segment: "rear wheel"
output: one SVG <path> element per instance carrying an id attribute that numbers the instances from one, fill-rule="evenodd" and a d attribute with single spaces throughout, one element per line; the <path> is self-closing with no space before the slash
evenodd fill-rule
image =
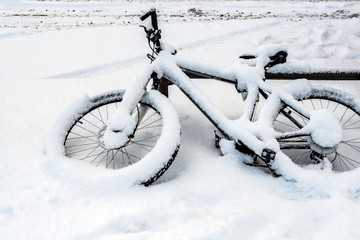
<path id="1" fill-rule="evenodd" d="M 291 139 L 279 140 L 280 146 L 283 152 L 297 164 L 304 167 L 313 167 L 325 157 L 331 162 L 333 170 L 339 172 L 348 171 L 360 167 L 360 107 L 357 99 L 353 96 L 335 89 L 313 86 L 311 95 L 307 99 L 300 100 L 307 108 L 312 110 L 327 109 L 331 111 L 339 121 L 343 129 L 343 135 L 342 140 L 336 148 L 332 150 L 321 149 L 321 146 L 312 145 L 310 137 L 306 136 Z M 275 120 L 274 125 L 275 130 L 282 132 L 289 132 L 298 130 L 299 126 L 285 116 L 285 112 L 299 123 L 304 126 L 308 123 L 309 119 L 299 114 L 287 106 L 278 115 Z"/>
<path id="2" fill-rule="evenodd" d="M 90 100 L 88 105 L 77 117 L 72 125 L 68 129 L 64 141 L 65 156 L 87 162 L 92 165 L 115 169 L 121 169 L 129 167 L 140 167 L 140 162 L 147 157 L 152 156 L 154 163 L 159 165 L 155 172 L 151 173 L 141 181 L 142 184 L 149 185 L 159 178 L 170 166 L 176 155 L 179 145 L 180 131 L 180 127 L 171 123 L 174 120 L 169 115 L 169 108 L 162 106 L 166 98 L 157 93 L 152 95 L 143 97 L 131 115 L 137 123 L 135 134 L 129 140 L 125 145 L 119 148 L 111 149 L 106 149 L 104 145 L 103 136 L 107 126 L 107 122 L 109 118 L 117 109 L 123 97 L 123 92 L 115 92 L 101 95 Z M 160 145 L 162 153 L 158 154 Z"/>

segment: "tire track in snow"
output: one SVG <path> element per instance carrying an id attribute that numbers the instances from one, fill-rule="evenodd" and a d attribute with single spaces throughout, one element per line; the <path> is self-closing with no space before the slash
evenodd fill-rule
<path id="1" fill-rule="evenodd" d="M 149 60 L 145 56 L 144 54 L 138 56 L 117 61 L 110 63 L 94 66 L 66 73 L 54 75 L 48 78 L 78 78 L 92 76 L 116 71 L 120 69 L 135 64 L 142 63 L 140 62 Z M 275 21 L 273 22 L 264 24 L 253 27 L 253 26 L 248 28 L 239 30 L 209 38 L 201 40 L 191 42 L 183 44 L 177 47 L 178 50 L 192 49 L 212 43 L 218 40 L 221 40 L 233 37 L 242 34 L 251 33 L 249 32 L 257 31 L 268 28 L 273 27 L 280 24 L 280 21 Z"/>
<path id="2" fill-rule="evenodd" d="M 137 64 L 145 60 L 146 60 L 145 54 L 140 56 L 117 61 L 110 63 L 99 65 L 70 72 L 49 77 L 50 78 L 74 78 L 85 77 L 116 71 L 127 66 L 134 65 L 132 64 Z"/>

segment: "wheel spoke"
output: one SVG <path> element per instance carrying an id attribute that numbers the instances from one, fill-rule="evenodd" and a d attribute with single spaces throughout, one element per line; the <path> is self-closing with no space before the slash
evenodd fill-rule
<path id="1" fill-rule="evenodd" d="M 69 146 L 65 146 L 65 149 L 75 148 L 84 146 L 88 146 L 98 144 L 95 142 L 90 143 L 78 144 Z"/>
<path id="2" fill-rule="evenodd" d="M 313 99 L 310 99 L 311 105 L 312 103 L 313 110 L 315 110 L 316 109 L 313 102 Z"/>
<path id="3" fill-rule="evenodd" d="M 343 170 L 344 170 L 343 166 L 344 166 L 349 170 L 359 167 L 359 163 L 356 161 L 345 156 L 340 154 L 339 157 L 338 163 L 339 162 L 342 169 Z M 349 166 L 350 164 L 352 167 L 351 169 Z M 355 162 L 357 165 L 357 166 L 354 164 Z"/>
<path id="4" fill-rule="evenodd" d="M 151 152 L 152 148 L 151 149 L 147 149 L 146 146 L 140 144 L 136 144 L 136 146 L 146 151 L 147 152 Z"/>
<path id="5" fill-rule="evenodd" d="M 121 150 L 118 149 L 115 153 L 114 155 L 114 151 L 111 151 L 112 155 L 112 157 L 108 163 L 107 162 L 106 167 L 108 167 L 112 161 L 113 165 L 113 169 L 114 167 L 115 169 L 114 160 L 116 156 L 119 152 Z"/>
<path id="6" fill-rule="evenodd" d="M 292 111 L 291 113 L 296 115 L 300 118 L 301 118 L 304 124 L 306 125 L 308 121 L 309 120 L 302 115 L 295 111 Z"/>
<path id="7" fill-rule="evenodd" d="M 98 146 L 94 147 L 86 148 L 72 152 L 67 153 L 67 155 L 72 155 L 83 152 L 93 149 L 94 149 L 92 152 L 99 147 Z"/>
<path id="8" fill-rule="evenodd" d="M 294 160 L 295 163 L 299 161 L 298 160 L 302 157 L 300 156 L 306 156 L 306 154 L 309 158 L 310 157 L 311 151 L 312 150 L 307 150 L 309 151 L 302 151 L 302 153 L 298 155 L 299 156 L 295 159 Z M 305 159 L 309 159 L 307 158 L 305 157 Z"/>
<path id="9" fill-rule="evenodd" d="M 97 120 L 103 125 L 105 124 L 102 120 L 102 119 L 97 116 L 92 112 L 90 112 L 91 117 L 92 116 Z"/>
<path id="10" fill-rule="evenodd" d="M 301 101 L 305 106 L 308 106 L 311 110 L 328 109 L 333 112 L 341 124 L 343 131 L 343 140 L 339 145 L 337 151 L 329 155 L 326 157 L 331 157 L 333 164 L 336 164 L 334 169 L 338 171 L 347 171 L 355 168 L 360 167 L 360 163 L 356 159 L 354 155 L 358 156 L 360 152 L 360 137 L 358 137 L 360 132 L 360 115 L 345 103 L 342 103 L 337 100 L 333 100 L 332 96 L 325 93 L 324 97 L 320 97 L 305 99 Z M 281 147 L 294 162 L 299 165 L 305 164 L 306 165 L 311 163 L 311 156 L 312 150 L 306 140 L 304 139 L 303 144 L 304 142 L 307 146 L 300 150 L 295 143 L 291 144 L 291 141 L 279 141 L 280 144 L 285 144 Z M 283 117 L 280 113 L 274 122 L 274 129 L 280 132 L 286 131 L 286 128 L 296 129 L 290 120 Z M 292 110 L 290 114 L 297 120 L 304 122 L 305 126 L 307 123 L 307 119 L 297 112 Z M 296 141 L 296 143 L 301 144 L 301 139 L 300 141 Z M 341 155 L 338 151 L 344 151 Z"/>
<path id="11" fill-rule="evenodd" d="M 154 125 L 156 126 L 143 127 L 136 130 L 152 129 L 153 128 L 162 127 L 162 125 Z"/>
<path id="12" fill-rule="evenodd" d="M 100 164 L 105 158 L 106 157 L 108 156 L 108 150 L 105 150 L 103 151 L 107 153 L 105 154 L 104 154 L 100 161 L 98 162 L 96 166 L 99 166 Z M 95 159 L 91 162 L 93 163 L 95 160 Z"/>
<path id="13" fill-rule="evenodd" d="M 348 143 L 350 142 L 359 143 L 360 143 L 359 141 L 354 141 L 356 140 L 360 140 L 360 138 L 355 138 L 353 139 L 349 139 L 351 140 L 343 141 Z"/>
<path id="14" fill-rule="evenodd" d="M 97 125 L 96 125 L 90 121 L 84 118 L 81 120 L 84 121 L 90 124 L 96 128 L 98 129 L 102 129 L 100 128 L 104 126 L 102 125 L 101 127 Z"/>
<path id="15" fill-rule="evenodd" d="M 98 113 L 100 117 L 102 123 L 105 125 L 105 123 L 103 119 L 102 115 L 100 111 L 100 108 L 97 108 Z"/>
<path id="16" fill-rule="evenodd" d="M 346 108 L 340 120 L 338 121 L 341 123 L 348 109 L 349 108 Z"/>
<path id="17" fill-rule="evenodd" d="M 152 114 L 142 121 L 141 121 L 140 125 L 143 124 L 155 115 L 158 113 L 156 112 L 155 112 Z"/>
<path id="18" fill-rule="evenodd" d="M 356 146 L 349 144 L 345 142 L 343 142 L 344 144 L 357 151 L 358 152 L 360 152 L 360 146 Z"/>
<path id="19" fill-rule="evenodd" d="M 106 111 L 106 120 L 109 120 L 109 116 L 108 105 L 105 105 Z"/>
<path id="20" fill-rule="evenodd" d="M 347 123 L 356 115 L 355 111 L 352 116 L 345 122 L 342 124 L 343 129 L 344 128 L 346 124 Z"/>
<path id="21" fill-rule="evenodd" d="M 145 142 L 149 140 L 150 139 L 151 139 L 161 136 L 161 134 L 157 134 L 159 135 L 156 135 L 149 137 L 141 139 L 134 141 L 134 140 L 131 142 Z M 152 142 L 154 142 L 153 140 Z"/>
<path id="22" fill-rule="evenodd" d="M 303 116 L 302 115 L 297 113 L 296 111 L 295 114 L 301 117 L 304 124 L 305 125 L 306 125 L 308 121 L 308 119 L 307 119 Z M 301 101 L 304 106 L 304 103 L 302 99 Z M 305 121 L 306 119 L 307 121 Z"/>
<path id="23" fill-rule="evenodd" d="M 79 133 L 72 132 L 73 135 L 77 135 L 79 137 L 73 138 L 69 138 L 66 140 L 73 140 L 82 139 L 86 139 L 93 142 L 97 143 L 97 141 L 93 139 L 90 138 L 94 138 L 98 135 L 94 135 L 86 136 L 78 134 Z"/>
<path id="24" fill-rule="evenodd" d="M 278 122 L 289 127 L 293 129 L 298 130 L 298 128 L 289 124 L 279 120 L 276 120 L 276 122 Z M 279 130 L 280 133 L 281 131 L 281 130 L 277 128 L 274 130 Z"/>
<path id="25" fill-rule="evenodd" d="M 140 125 L 138 129 L 138 130 L 143 129 L 149 126 L 150 125 L 162 120 L 161 118 L 158 119 L 153 121 L 149 123 L 144 126 L 142 126 Z"/>
<path id="26" fill-rule="evenodd" d="M 79 125 L 75 125 L 75 126 L 84 130 L 95 135 L 98 134 L 94 132 L 89 130 L 90 129 L 88 129 L 84 127 Z"/>
<path id="27" fill-rule="evenodd" d="M 360 164 L 360 162 L 345 156 L 339 153 L 338 154 L 340 157 L 341 155 L 341 158 L 346 160 L 346 161 L 350 163 L 355 167 L 356 166 L 352 164 L 354 163 L 358 165 Z"/>
<path id="28" fill-rule="evenodd" d="M 141 159 L 129 153 L 128 152 L 126 148 L 126 147 L 122 149 L 125 151 L 123 151 L 125 155 L 128 159 L 129 166 L 130 165 L 134 163 L 132 162 L 131 161 L 130 155 L 131 156 L 133 156 L 131 157 L 138 159 L 139 160 Z"/>
<path id="29" fill-rule="evenodd" d="M 84 114 L 79 118 L 71 129 L 66 138 L 64 146 L 66 154 L 69 157 L 84 160 L 97 166 L 102 166 L 116 168 L 120 168 L 128 166 L 140 160 L 149 152 L 153 149 L 161 134 L 157 129 L 162 127 L 162 119 L 159 113 L 150 106 L 147 105 L 150 109 L 140 123 L 136 131 L 142 131 L 142 134 L 135 134 L 139 139 L 134 138 L 127 146 L 119 149 L 108 150 L 103 148 L 100 143 L 103 141 L 102 137 L 105 130 L 105 123 L 118 108 L 118 102 L 115 102 L 109 103 L 105 103 Z M 137 106 L 131 114 L 136 118 L 140 118 L 134 114 L 139 115 L 139 106 Z M 154 131 L 150 136 L 148 132 Z"/>
<path id="30" fill-rule="evenodd" d="M 340 104 L 338 102 L 333 111 L 334 112 L 334 114 L 337 109 L 339 105 L 340 107 Z"/>
<path id="31" fill-rule="evenodd" d="M 84 159 L 89 158 L 96 157 L 90 162 L 92 163 L 100 156 L 106 151 L 105 149 L 100 152 L 100 153 L 92 155 L 89 155 L 79 160 L 86 160 Z"/>
<path id="32" fill-rule="evenodd" d="M 133 142 L 131 143 L 127 146 L 134 145 L 138 146 L 144 149 L 149 152 L 150 152 L 153 147 L 154 147 L 154 146 L 146 144 Z M 145 147 L 149 147 L 150 149 L 150 150 L 146 149 Z"/>
<path id="33" fill-rule="evenodd" d="M 357 121 L 352 123 L 346 126 L 344 126 L 344 129 L 357 129 L 355 128 L 347 128 L 350 126 L 355 124 L 360 123 L 360 120 Z"/>

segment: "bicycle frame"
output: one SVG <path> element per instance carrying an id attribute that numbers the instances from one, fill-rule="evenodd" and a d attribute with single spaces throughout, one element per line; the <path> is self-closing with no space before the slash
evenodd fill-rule
<path id="1" fill-rule="evenodd" d="M 153 55 L 147 54 L 152 63 L 148 69 L 132 83 L 125 92 L 119 113 L 126 114 L 125 119 L 129 119 L 130 115 L 144 94 L 151 79 L 153 79 L 152 87 L 168 97 L 168 85 L 174 84 L 184 93 L 226 138 L 234 141 L 238 150 L 245 153 L 260 156 L 267 164 L 275 158 L 276 153 L 281 149 L 277 140 L 311 135 L 302 124 L 298 122 L 282 109 L 282 104 L 289 106 L 295 111 L 309 120 L 312 113 L 295 99 L 295 95 L 299 98 L 304 98 L 310 95 L 311 86 L 306 79 L 301 83 L 305 88 L 296 87 L 297 81 L 292 82 L 296 86 L 289 90 L 282 88 L 274 88 L 265 82 L 265 69 L 279 63 L 285 62 L 287 54 L 283 47 L 273 46 L 259 50 L 258 56 L 245 56 L 244 59 L 250 60 L 249 64 L 240 63 L 232 67 L 230 71 L 203 62 L 186 59 L 176 56 L 176 50 L 170 46 L 160 42 L 161 32 L 158 28 L 156 13 L 156 9 L 152 9 L 141 18 L 142 21 L 151 15 L 152 27 L 149 29 L 143 26 L 147 35 L 148 41 L 154 43 Z M 215 107 L 211 102 L 192 82 L 190 77 L 215 79 L 221 81 L 230 83 L 235 85 L 237 90 L 243 94 L 244 99 L 246 99 L 242 116 L 235 120 L 230 120 Z M 116 124 L 116 120 L 109 119 L 114 123 L 109 125 L 107 132 L 123 133 L 122 141 L 118 147 L 126 143 L 126 139 L 131 137 L 136 127 L 136 123 L 123 122 L 119 116 Z M 293 132 L 279 133 L 274 130 L 272 125 L 279 111 L 301 129 Z M 252 121 L 259 94 L 267 99 L 257 121 Z M 260 124 L 262 131 L 253 130 Z M 135 126 L 131 129 L 127 126 Z M 289 146 L 293 148 L 297 146 Z"/>
<path id="2" fill-rule="evenodd" d="M 281 104 L 284 102 L 300 113 L 305 117 L 310 118 L 310 112 L 305 108 L 292 97 L 287 96 L 283 98 L 283 94 L 271 94 L 274 90 L 271 86 L 267 84 L 261 79 L 254 80 L 249 83 L 243 83 L 246 85 L 247 97 L 245 103 L 243 116 L 236 120 L 230 120 L 214 106 L 206 96 L 192 83 L 191 78 L 206 78 L 218 80 L 236 85 L 239 81 L 234 74 L 218 67 L 199 61 L 185 59 L 172 54 L 165 50 L 159 53 L 159 54 L 145 74 L 141 76 L 126 90 L 122 104 L 129 113 L 133 111 L 138 101 L 145 92 L 146 87 L 152 79 L 153 80 L 152 87 L 168 97 L 168 86 L 173 84 L 177 86 L 198 108 L 227 139 L 234 140 L 239 150 L 248 154 L 255 154 L 264 158 L 268 163 L 273 157 L 266 159 L 269 151 L 271 153 L 278 151 L 279 147 L 278 144 L 274 144 L 274 139 L 280 139 L 298 137 L 310 134 L 299 131 L 282 134 L 271 133 L 275 138 L 265 136 L 265 134 L 252 131 L 247 128 L 249 125 L 257 123 L 251 121 L 259 93 L 273 101 L 264 104 Z M 275 116 L 278 112 L 263 114 L 260 111 L 259 119 L 262 123 L 266 123 L 268 127 L 268 131 L 272 131 L 272 123 L 274 119 L 266 119 L 268 115 Z M 301 123 L 296 123 L 301 127 Z M 202 71 L 196 70 L 201 68 Z"/>
<path id="3" fill-rule="evenodd" d="M 197 62 L 197 64 L 192 61 L 192 65 L 185 63 L 189 60 L 181 59 L 181 61 L 177 61 L 178 65 L 181 69 L 189 78 L 200 79 L 211 79 L 219 81 L 236 85 L 237 83 L 237 79 L 228 75 L 215 74 L 225 70 L 218 69 L 218 67 L 214 65 L 210 65 L 207 63 Z M 257 97 L 260 94 L 266 100 L 269 96 L 266 89 L 272 89 L 269 85 L 261 82 L 259 86 L 258 92 L 256 92 Z M 297 127 L 301 128 L 304 126 L 289 115 L 289 114 L 282 110 L 279 111 L 293 122 Z M 294 109 L 298 109 L 303 117 L 309 118 L 309 113 L 306 109 L 301 107 L 297 103 Z M 250 103 L 250 111 L 247 115 L 247 119 L 251 120 L 253 117 L 255 106 L 257 101 Z M 199 72 L 196 68 L 200 69 L 204 69 L 205 64 L 207 67 L 207 69 L 216 69 L 215 71 L 209 72 Z M 291 136 L 283 135 L 276 138 L 279 139 L 284 138 L 288 138 Z M 162 88 L 158 90 L 167 96 L 167 92 L 162 92 Z M 263 81 L 267 80 L 264 77 Z M 243 92 L 238 91 L 242 94 Z M 206 115 L 206 113 L 203 114 Z"/>

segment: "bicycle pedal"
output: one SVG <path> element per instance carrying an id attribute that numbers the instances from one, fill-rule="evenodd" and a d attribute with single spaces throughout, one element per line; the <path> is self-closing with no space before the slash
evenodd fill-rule
<path id="1" fill-rule="evenodd" d="M 263 149 L 261 156 L 261 158 L 265 161 L 263 162 L 268 163 L 274 160 L 276 155 L 276 154 L 273 150 L 265 148 L 266 149 Z"/>
<path id="2" fill-rule="evenodd" d="M 314 162 L 315 160 L 315 163 L 319 163 L 322 162 L 325 156 L 321 154 L 314 151 L 312 151 L 310 155 L 310 160 L 311 158 Z"/>

